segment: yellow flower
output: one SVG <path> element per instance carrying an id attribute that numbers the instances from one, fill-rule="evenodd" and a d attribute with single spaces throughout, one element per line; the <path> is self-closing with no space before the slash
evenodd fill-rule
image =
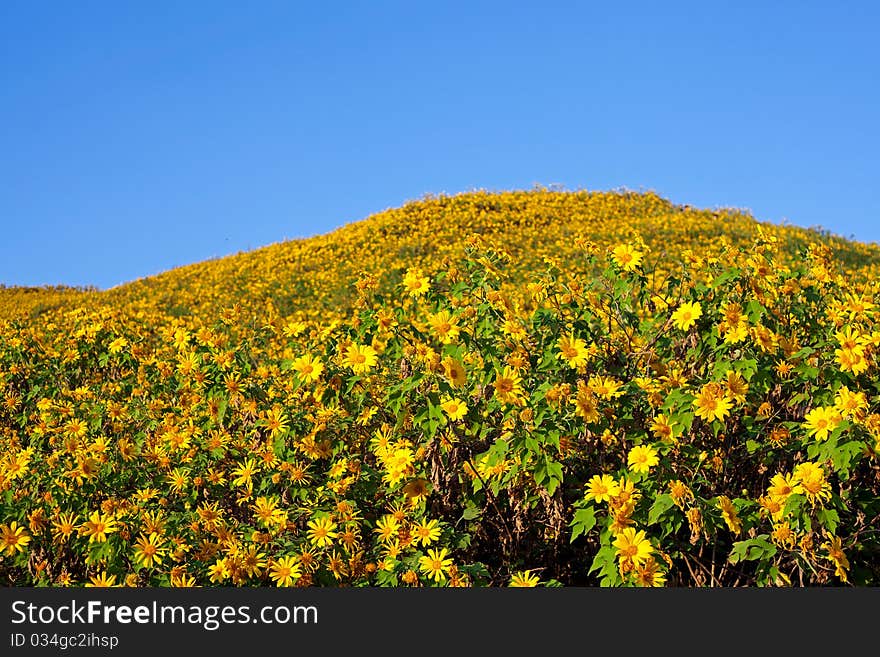
<path id="1" fill-rule="evenodd" d="M 674 438 L 676 424 L 671 421 L 665 414 L 658 414 L 654 419 L 650 428 L 655 437 L 661 440 L 668 441 L 673 440 Z"/>
<path id="2" fill-rule="evenodd" d="M 520 587 L 525 588 L 537 587 L 541 580 L 536 576 L 532 570 L 526 570 L 524 571 L 518 571 L 513 573 L 509 582 L 508 587 L 512 587 L 516 588 Z"/>
<path id="3" fill-rule="evenodd" d="M 596 395 L 609 400 L 620 396 L 624 393 L 619 390 L 622 385 L 622 383 L 614 378 L 595 375 L 589 378 L 587 385 L 590 390 Z"/>
<path id="4" fill-rule="evenodd" d="M 400 522 L 392 515 L 385 515 L 377 521 L 374 531 L 379 537 L 380 541 L 387 543 L 394 540 L 397 536 L 400 528 Z"/>
<path id="5" fill-rule="evenodd" d="M 626 527 L 619 532 L 612 544 L 616 549 L 617 555 L 622 563 L 628 563 L 637 567 L 647 561 L 654 550 L 644 531 L 635 529 L 631 527 Z"/>
<path id="6" fill-rule="evenodd" d="M 636 583 L 642 587 L 661 587 L 665 586 L 666 580 L 665 574 L 661 571 L 658 563 L 653 557 L 649 557 L 642 565 L 636 567 L 635 573 Z"/>
<path id="7" fill-rule="evenodd" d="M 123 337 L 119 337 L 112 341 L 108 346 L 108 351 L 113 354 L 121 352 L 128 344 L 128 341 Z"/>
<path id="8" fill-rule="evenodd" d="M 450 343 L 456 340 L 460 332 L 455 320 L 447 310 L 443 310 L 429 317 L 429 323 L 434 333 L 440 342 L 444 344 Z"/>
<path id="9" fill-rule="evenodd" d="M 346 350 L 343 360 L 343 366 L 350 368 L 356 374 L 366 374 L 377 362 L 377 353 L 371 346 L 352 343 Z"/>
<path id="10" fill-rule="evenodd" d="M 840 413 L 833 407 L 817 407 L 806 413 L 804 425 L 807 430 L 809 436 L 813 436 L 818 440 L 826 440 L 833 430 L 839 425 L 842 420 Z"/>
<path id="11" fill-rule="evenodd" d="M 116 584 L 116 576 L 109 574 L 103 570 L 100 574 L 91 576 L 89 582 L 85 584 L 85 587 L 118 587 L 122 585 Z"/>
<path id="12" fill-rule="evenodd" d="M 107 534 L 112 533 L 117 531 L 116 521 L 111 517 L 96 511 L 90 515 L 88 520 L 82 524 L 79 531 L 82 536 L 89 536 L 89 542 L 105 542 L 107 539 Z"/>
<path id="13" fill-rule="evenodd" d="M 403 489 L 403 492 L 413 505 L 417 505 L 419 501 L 427 495 L 430 489 L 428 480 L 418 477 L 406 483 Z"/>
<path id="14" fill-rule="evenodd" d="M 771 479 L 770 485 L 767 490 L 768 496 L 781 505 L 784 505 L 790 495 L 802 492 L 798 479 L 792 475 L 787 476 L 782 473 L 777 473 Z"/>
<path id="15" fill-rule="evenodd" d="M 631 449 L 628 455 L 627 462 L 628 466 L 635 472 L 640 473 L 646 473 L 659 462 L 658 454 L 652 446 L 648 445 L 637 445 Z"/>
<path id="16" fill-rule="evenodd" d="M 436 519 L 432 519 L 428 521 L 423 521 L 415 525 L 413 529 L 414 543 L 419 543 L 423 546 L 427 546 L 438 540 L 441 534 L 441 529 Z"/>
<path id="17" fill-rule="evenodd" d="M 282 433 L 288 428 L 289 421 L 283 409 L 276 407 L 267 410 L 261 423 L 269 432 L 270 439 L 274 439 Z"/>
<path id="18" fill-rule="evenodd" d="M 275 581 L 277 587 L 287 587 L 291 586 L 302 576 L 301 567 L 296 557 L 292 556 L 283 556 L 271 562 L 269 573 L 270 578 Z"/>
<path id="19" fill-rule="evenodd" d="M 260 522 L 264 527 L 283 526 L 287 520 L 287 512 L 283 509 L 278 508 L 278 499 L 260 496 L 252 506 L 255 515 Z"/>
<path id="20" fill-rule="evenodd" d="M 723 395 L 720 386 L 714 383 L 710 383 L 703 386 L 697 396 L 693 403 L 695 410 L 695 415 L 708 421 L 718 420 L 722 422 L 729 413 L 732 403 L 727 397 Z"/>
<path id="21" fill-rule="evenodd" d="M 231 473 L 233 477 L 232 481 L 233 485 L 251 488 L 252 486 L 252 478 L 258 469 L 255 459 L 247 458 L 237 467 Z"/>
<path id="22" fill-rule="evenodd" d="M 454 387 L 458 387 L 463 386 L 466 382 L 466 373 L 463 366 L 460 361 L 450 356 L 443 359 L 442 364 L 444 375 L 449 382 Z"/>
<path id="23" fill-rule="evenodd" d="M 669 483 L 669 493 L 676 505 L 683 510 L 686 504 L 694 500 L 694 496 L 692 491 L 685 483 L 680 480 L 675 480 Z"/>
<path id="24" fill-rule="evenodd" d="M 414 453 L 409 447 L 400 447 L 387 452 L 383 460 L 383 464 L 387 470 L 386 477 L 386 481 L 392 486 L 396 484 L 405 477 L 412 474 L 412 465 L 414 461 Z"/>
<path id="25" fill-rule="evenodd" d="M 290 338 L 295 337 L 302 333 L 306 330 L 307 326 L 304 322 L 291 319 L 285 323 L 282 329 L 283 336 Z"/>
<path id="26" fill-rule="evenodd" d="M 188 483 L 188 479 L 189 471 L 184 468 L 175 468 L 166 476 L 165 480 L 169 485 L 171 490 L 178 493 L 182 492 Z"/>
<path id="27" fill-rule="evenodd" d="M 730 531 L 736 534 L 740 533 L 742 529 L 742 525 L 737 512 L 730 499 L 726 496 L 718 496 L 717 504 L 722 513 L 722 516 Z"/>
<path id="28" fill-rule="evenodd" d="M 417 268 L 411 268 L 406 273 L 403 280 L 403 285 L 405 289 L 410 296 L 417 297 L 426 293 L 429 288 L 429 282 L 427 277 L 423 275 L 422 270 Z"/>
<path id="29" fill-rule="evenodd" d="M 682 303 L 672 315 L 672 320 L 677 329 L 686 330 L 690 328 L 702 314 L 702 308 L 698 301 L 689 303 Z"/>
<path id="30" fill-rule="evenodd" d="M 580 380 L 578 383 L 578 391 L 576 397 L 571 401 L 575 406 L 577 415 L 583 418 L 585 422 L 589 423 L 596 422 L 599 418 L 598 408 L 595 394 Z"/>
<path id="31" fill-rule="evenodd" d="M 559 357 L 571 368 L 577 368 L 586 364 L 589 353 L 585 341 L 580 338 L 576 338 L 572 335 L 561 337 L 557 343 L 559 350 Z"/>
<path id="32" fill-rule="evenodd" d="M 308 354 L 296 358 L 291 365 L 292 369 L 297 372 L 302 380 L 307 383 L 311 383 L 317 381 L 320 377 L 324 369 L 324 366 L 321 360 Z"/>
<path id="33" fill-rule="evenodd" d="M 182 588 L 195 587 L 196 583 L 195 578 L 185 572 L 177 573 L 172 570 L 170 581 L 171 587 L 177 587 Z"/>
<path id="34" fill-rule="evenodd" d="M 265 553 L 260 551 L 257 546 L 251 544 L 248 549 L 240 554 L 241 560 L 241 569 L 251 577 L 260 577 L 262 573 L 262 568 L 266 566 Z"/>
<path id="35" fill-rule="evenodd" d="M 509 367 L 505 366 L 502 372 L 496 373 L 496 377 L 494 383 L 495 395 L 502 403 L 516 405 L 524 403 L 522 384 L 522 380 L 520 376 L 516 371 Z"/>
<path id="36" fill-rule="evenodd" d="M 66 542 L 72 534 L 76 527 L 79 515 L 73 512 L 67 513 L 59 513 L 57 517 L 53 522 L 52 530 L 53 536 L 57 542 Z"/>
<path id="37" fill-rule="evenodd" d="M 216 560 L 208 569 L 210 582 L 215 583 L 221 583 L 229 579 L 231 573 L 226 559 L 221 558 Z"/>
<path id="38" fill-rule="evenodd" d="M 632 271 L 639 267 L 644 254 L 640 251 L 636 250 L 631 244 L 621 244 L 614 247 L 612 251 L 612 256 L 615 263 L 625 271 Z"/>
<path id="39" fill-rule="evenodd" d="M 620 492 L 620 488 L 618 484 L 611 475 L 606 474 L 604 475 L 594 475 L 587 484 L 585 498 L 599 503 L 612 501 Z"/>
<path id="40" fill-rule="evenodd" d="M 825 476 L 823 468 L 815 463 L 806 461 L 796 465 L 794 469 L 793 475 L 800 483 L 800 487 L 806 495 L 811 504 L 828 500 L 831 496 L 831 487 Z"/>
<path id="41" fill-rule="evenodd" d="M 735 324 L 726 326 L 724 333 L 724 342 L 728 344 L 736 344 L 746 339 L 749 334 L 749 326 L 748 322 L 745 318 Z"/>
<path id="42" fill-rule="evenodd" d="M 864 419 L 868 406 L 868 402 L 864 393 L 860 391 L 850 391 L 846 386 L 842 386 L 836 394 L 834 408 L 840 413 L 842 417 L 852 417 L 858 420 Z"/>
<path id="43" fill-rule="evenodd" d="M 335 531 L 338 525 L 326 516 L 309 521 L 307 535 L 311 543 L 318 547 L 324 547 L 332 545 L 332 540 L 338 535 Z"/>
<path id="44" fill-rule="evenodd" d="M 835 566 L 835 574 L 844 582 L 848 582 L 847 572 L 851 566 L 842 548 L 842 541 L 839 537 L 831 536 L 829 540 L 822 544 L 822 548 L 829 552 L 827 557 Z"/>
<path id="45" fill-rule="evenodd" d="M 8 556 L 12 556 L 19 552 L 24 552 L 26 545 L 30 542 L 31 538 L 27 531 L 14 520 L 9 524 L 0 525 L 0 552 L 5 552 Z"/>
<path id="46" fill-rule="evenodd" d="M 796 534 L 788 522 L 784 521 L 774 525 L 774 529 L 771 533 L 771 538 L 775 544 L 788 549 L 792 548 L 797 543 L 797 536 Z"/>
<path id="47" fill-rule="evenodd" d="M 835 350 L 835 357 L 842 371 L 849 371 L 856 375 L 863 373 L 868 369 L 869 363 L 865 356 L 865 349 L 861 345 L 850 348 L 839 348 Z"/>
<path id="48" fill-rule="evenodd" d="M 463 402 L 457 399 L 446 397 L 441 400 L 440 407 L 449 418 L 451 420 L 455 421 L 464 417 L 468 410 L 467 405 Z"/>
<path id="49" fill-rule="evenodd" d="M 438 550 L 434 549 L 429 549 L 427 555 L 420 557 L 419 562 L 419 570 L 437 583 L 445 581 L 448 572 L 453 563 L 453 559 L 447 558 L 448 554 L 447 548 L 442 548 Z"/>
<path id="50" fill-rule="evenodd" d="M 741 374 L 733 370 L 727 372 L 725 385 L 726 395 L 733 401 L 741 403 L 745 402 L 745 396 L 748 391 L 749 386 Z"/>
<path id="51" fill-rule="evenodd" d="M 135 552 L 135 557 L 138 562 L 145 567 L 149 567 L 160 564 L 166 549 L 162 547 L 163 539 L 156 533 L 151 533 L 148 535 L 141 535 L 136 543 Z"/>

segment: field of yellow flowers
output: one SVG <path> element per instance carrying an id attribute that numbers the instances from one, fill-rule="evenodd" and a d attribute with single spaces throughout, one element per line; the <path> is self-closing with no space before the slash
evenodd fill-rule
<path id="1" fill-rule="evenodd" d="M 428 197 L 325 234 L 189 266 L 107 290 L 62 288 L 0 288 L 0 582 L 6 586 L 794 586 L 880 585 L 880 283 L 880 249 L 812 230 L 761 223 L 745 212 L 680 207 L 652 193 L 532 191 Z"/>

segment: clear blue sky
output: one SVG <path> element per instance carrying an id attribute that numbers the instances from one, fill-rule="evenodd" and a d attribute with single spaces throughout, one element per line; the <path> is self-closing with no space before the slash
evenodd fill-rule
<path id="1" fill-rule="evenodd" d="M 864 241 L 880 241 L 880 50 L 877 37 L 880 10 L 876 2 L 270 2 L 184 1 L 118 2 L 4 0 L 0 5 L 0 284 L 110 286 L 185 264 L 328 230 L 430 193 L 514 189 L 558 183 L 568 189 L 649 189 L 683 205 L 746 208 L 761 220 L 815 226 Z"/>

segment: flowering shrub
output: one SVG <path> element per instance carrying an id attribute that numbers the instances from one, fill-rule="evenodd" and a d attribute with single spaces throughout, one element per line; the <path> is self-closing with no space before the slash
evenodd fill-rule
<path id="1" fill-rule="evenodd" d="M 430 199 L 295 246 L 302 270 L 286 288 L 276 270 L 283 245 L 162 275 L 108 292 L 50 290 L 39 307 L 11 288 L 0 333 L 0 573 L 6 585 L 251 586 L 438 586 L 533 585 L 684 586 L 876 584 L 880 581 L 880 467 L 876 252 L 809 231 L 763 226 L 744 216 L 678 209 L 652 195 L 572 194 L 537 192 Z M 317 266 L 333 258 L 352 258 L 332 271 Z"/>

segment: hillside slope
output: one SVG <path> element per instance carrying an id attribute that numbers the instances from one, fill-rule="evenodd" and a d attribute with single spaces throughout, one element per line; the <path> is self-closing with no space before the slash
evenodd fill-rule
<path id="1" fill-rule="evenodd" d="M 58 288 L 0 289 L 0 319 L 39 314 L 56 308 L 111 307 L 164 316 L 190 316 L 210 322 L 218 317 L 221 311 L 239 303 L 246 311 L 262 312 L 270 301 L 282 315 L 343 312 L 351 308 L 351 286 L 363 271 L 378 275 L 383 286 L 408 267 L 419 266 L 430 272 L 442 269 L 447 258 L 458 256 L 467 235 L 478 234 L 510 252 L 516 275 L 523 276 L 550 255 L 569 271 L 583 271 L 584 263 L 575 238 L 590 239 L 603 248 L 638 234 L 654 259 L 668 266 L 691 253 L 705 258 L 717 256 L 726 244 L 745 245 L 754 237 L 759 221 L 738 210 L 704 210 L 674 204 L 652 193 L 614 192 L 561 192 L 537 190 L 498 193 L 479 192 L 428 198 L 381 212 L 321 236 L 284 242 L 214 260 L 196 263 L 100 292 Z M 763 229 L 781 240 L 784 252 L 792 256 L 809 241 L 818 240 L 832 248 L 836 259 L 851 270 L 870 275 L 880 267 L 880 247 L 853 242 L 795 227 L 762 223 Z"/>

